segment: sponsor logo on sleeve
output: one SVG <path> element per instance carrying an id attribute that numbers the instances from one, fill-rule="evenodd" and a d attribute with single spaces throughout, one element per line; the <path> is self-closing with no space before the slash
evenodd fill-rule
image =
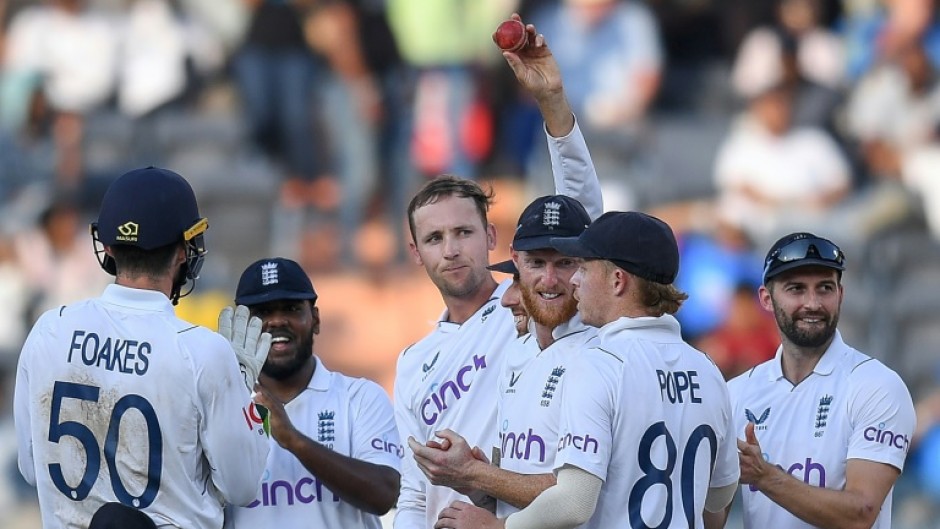
<path id="1" fill-rule="evenodd" d="M 870 426 L 863 431 L 863 436 L 865 440 L 872 442 L 899 449 L 906 453 L 908 450 L 910 441 L 908 435 L 894 432 L 886 428 L 886 423 L 882 422 L 875 426 Z"/>

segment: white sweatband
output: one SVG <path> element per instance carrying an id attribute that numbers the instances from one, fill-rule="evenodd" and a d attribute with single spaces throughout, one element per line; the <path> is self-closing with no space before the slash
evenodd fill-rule
<path id="1" fill-rule="evenodd" d="M 557 483 L 543 492 L 526 508 L 509 516 L 505 523 L 506 529 L 571 529 L 588 521 L 594 512 L 603 482 L 600 478 L 577 467 L 565 465 L 557 473 Z"/>
<path id="2" fill-rule="evenodd" d="M 709 512 L 716 513 L 726 508 L 731 502 L 739 484 L 735 482 L 728 485 L 720 487 L 709 488 L 705 500 L 705 509 Z"/>

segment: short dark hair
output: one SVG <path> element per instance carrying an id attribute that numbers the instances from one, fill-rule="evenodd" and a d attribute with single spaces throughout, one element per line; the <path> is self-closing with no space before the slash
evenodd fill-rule
<path id="1" fill-rule="evenodd" d="M 407 212 L 410 231 L 413 240 L 417 242 L 414 213 L 418 208 L 434 203 L 442 197 L 455 196 L 463 198 L 469 198 L 473 200 L 484 226 L 488 224 L 487 212 L 493 201 L 494 195 L 492 188 L 485 189 L 475 181 L 445 174 L 437 177 L 429 181 L 418 191 L 409 204 Z"/>
<path id="2" fill-rule="evenodd" d="M 174 256 L 183 243 L 178 242 L 166 245 L 150 250 L 146 250 L 137 246 L 127 245 L 114 245 L 110 247 L 115 262 L 117 273 L 121 275 L 134 276 L 145 276 L 151 278 L 159 278 L 164 276 L 168 273 L 170 264 Z"/>

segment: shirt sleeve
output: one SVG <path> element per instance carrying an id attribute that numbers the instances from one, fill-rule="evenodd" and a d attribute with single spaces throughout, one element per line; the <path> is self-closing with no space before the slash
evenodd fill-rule
<path id="1" fill-rule="evenodd" d="M 870 360 L 856 368 L 853 374 L 852 392 L 847 403 L 852 429 L 846 459 L 864 459 L 889 464 L 902 470 L 915 424 L 915 416 L 913 404 L 908 389 L 898 375 L 875 360 Z"/>
<path id="2" fill-rule="evenodd" d="M 556 472 L 567 464 L 584 470 L 606 481 L 608 468 L 613 446 L 613 428 L 616 409 L 615 397 L 621 369 L 612 362 L 620 362 L 609 355 L 592 354 L 594 350 L 588 350 L 577 358 L 569 368 L 569 383 L 564 384 L 561 401 L 558 450 L 554 465 Z"/>
<path id="3" fill-rule="evenodd" d="M 426 483 L 420 470 L 417 466 L 407 441 L 409 436 L 415 437 L 420 442 L 425 441 L 422 433 L 415 423 L 415 418 L 407 407 L 408 398 L 403 387 L 402 375 L 404 372 L 399 361 L 398 370 L 399 375 L 396 379 L 394 394 L 394 413 L 401 441 L 403 454 L 401 469 L 401 483 L 400 492 L 393 524 L 393 529 L 424 529 L 426 525 Z"/>
<path id="4" fill-rule="evenodd" d="M 600 216 L 603 212 L 603 200 L 600 186 L 594 165 L 582 133 L 576 119 L 574 127 L 568 135 L 556 138 L 545 132 L 547 139 L 556 193 L 576 199 L 584 206 L 592 220 Z"/>
<path id="5" fill-rule="evenodd" d="M 29 377 L 30 360 L 36 351 L 40 350 L 40 345 L 43 326 L 37 323 L 27 337 L 18 360 L 14 393 L 14 425 L 17 441 L 17 461 L 20 472 L 28 484 L 35 486 L 36 482 L 35 460 L 33 454 L 32 429 L 30 411 L 31 391 Z"/>
<path id="6" fill-rule="evenodd" d="M 720 414 L 725 429 L 718 437 L 718 448 L 716 460 L 709 487 L 714 488 L 723 487 L 738 481 L 740 477 L 740 471 L 735 429 L 728 387 L 716 366 L 715 370 L 719 385 L 723 391 L 723 397 Z"/>
<path id="7" fill-rule="evenodd" d="M 350 406 L 356 419 L 352 427 L 352 457 L 357 459 L 375 464 L 387 466 L 399 471 L 403 450 L 394 418 L 391 402 L 382 388 L 373 382 L 366 380 L 358 380 L 354 384 L 350 400 Z"/>
<path id="8" fill-rule="evenodd" d="M 202 345 L 206 348 L 196 356 L 204 361 L 196 366 L 196 382 L 201 416 L 200 439 L 210 466 L 213 483 L 226 500 L 237 505 L 246 505 L 255 499 L 266 463 L 270 444 L 259 420 L 254 420 L 258 415 L 248 393 L 231 347 L 221 336 L 212 335 L 219 340 L 208 341 Z"/>

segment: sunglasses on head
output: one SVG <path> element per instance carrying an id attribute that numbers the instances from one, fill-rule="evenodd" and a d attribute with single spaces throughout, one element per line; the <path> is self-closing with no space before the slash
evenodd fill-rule
<path id="1" fill-rule="evenodd" d="M 840 248 L 828 240 L 816 238 L 806 238 L 792 241 L 776 250 L 768 257 L 765 263 L 765 275 L 776 265 L 783 264 L 812 257 L 832 262 L 840 266 L 844 266 L 844 255 Z"/>

